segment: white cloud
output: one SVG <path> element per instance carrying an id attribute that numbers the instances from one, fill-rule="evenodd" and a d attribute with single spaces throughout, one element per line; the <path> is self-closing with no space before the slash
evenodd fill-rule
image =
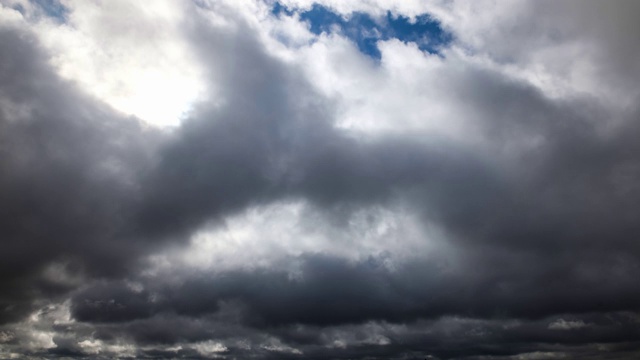
<path id="1" fill-rule="evenodd" d="M 303 352 L 295 348 L 282 343 L 281 339 L 275 338 L 269 338 L 266 342 L 261 345 L 261 348 L 271 352 L 289 353 L 298 355 L 302 355 Z"/>
<path id="2" fill-rule="evenodd" d="M 5 343 L 10 341 L 14 339 L 15 337 L 11 331 L 0 331 L 0 343 Z"/>
<path id="3" fill-rule="evenodd" d="M 200 355 L 209 357 L 210 356 L 216 357 L 216 354 L 221 353 L 228 351 L 227 347 L 225 347 L 222 343 L 210 340 L 209 341 L 199 342 L 192 345 L 191 347 L 197 351 Z"/>
<path id="4" fill-rule="evenodd" d="M 570 330 L 584 328 L 590 325 L 581 320 L 571 320 L 559 319 L 549 324 L 548 328 L 552 330 Z"/>
<path id="5" fill-rule="evenodd" d="M 204 97 L 207 89 L 203 81 L 203 69 L 195 60 L 183 28 L 188 19 L 184 14 L 187 3 L 168 0 L 140 3 L 122 0 L 104 2 L 65 0 L 63 4 L 67 10 L 65 21 L 43 17 L 30 19 L 44 45 L 50 50 L 53 63 L 62 76 L 76 83 L 93 95 L 126 114 L 136 116 L 149 123 L 160 126 L 176 126 L 189 111 L 193 103 Z"/>
<path id="6" fill-rule="evenodd" d="M 285 270 L 295 273 L 297 264 L 284 260 L 306 254 L 324 254 L 354 261 L 362 261 L 371 256 L 382 256 L 387 258 L 386 266 L 393 271 L 395 261 L 404 261 L 414 258 L 436 258 L 445 254 L 452 255 L 452 249 L 443 244 L 443 236 L 436 226 L 426 227 L 421 219 L 409 209 L 401 206 L 387 208 L 381 207 L 365 208 L 340 218 L 328 218 L 321 210 L 301 201 L 279 202 L 268 205 L 253 207 L 244 212 L 226 218 L 202 229 L 193 236 L 188 247 L 154 255 L 150 258 L 152 265 L 149 274 L 171 274 L 172 270 L 184 268 L 212 272 L 257 268 L 276 268 L 284 266 Z"/>
<path id="7" fill-rule="evenodd" d="M 532 352 L 518 355 L 510 357 L 510 359 L 517 360 L 534 360 L 555 359 L 562 359 L 567 358 L 567 355 L 561 352 L 555 352 L 535 351 L 537 352 Z"/>
<path id="8" fill-rule="evenodd" d="M 97 354 L 101 352 L 104 346 L 103 342 L 99 340 L 91 339 L 92 340 L 87 339 L 82 341 L 78 342 L 78 344 L 86 354 Z"/>

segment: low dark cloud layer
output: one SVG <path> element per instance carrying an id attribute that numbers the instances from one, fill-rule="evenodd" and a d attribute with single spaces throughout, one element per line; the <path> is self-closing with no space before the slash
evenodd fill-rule
<path id="1" fill-rule="evenodd" d="M 365 136 L 335 126 L 339 112 L 335 100 L 321 95 L 298 64 L 290 64 L 270 51 L 251 22 L 226 6 L 193 5 L 184 34 L 208 72 L 207 81 L 221 89 L 219 97 L 200 102 L 177 130 L 161 131 L 115 111 L 57 75 L 36 35 L 24 25 L 0 25 L 0 54 L 0 315 L 0 355 L 85 358 L 227 358 L 404 359 L 408 358 L 523 359 L 571 358 L 616 359 L 637 357 L 640 344 L 640 223 L 638 217 L 640 162 L 638 108 L 634 105 L 614 107 L 592 95 L 557 98 L 493 68 L 471 66 L 453 69 L 445 90 L 457 95 L 473 133 L 469 141 L 425 133 Z M 375 207 L 408 209 L 419 218 L 423 230 L 436 223 L 448 247 L 404 258 L 389 251 L 351 258 L 311 251 L 278 257 L 280 264 L 264 254 L 266 265 L 216 270 L 181 263 L 149 270 L 153 256 L 195 245 L 191 237 L 204 229 L 224 227 L 226 218 L 281 201 L 302 201 L 340 230 L 346 230 L 355 212 Z M 236 26 L 211 25 L 208 12 L 221 13 Z M 637 78 L 636 69 L 623 60 L 615 70 Z M 385 219 L 370 219 L 372 227 Z M 392 239 L 400 248 L 405 239 Z M 425 229 L 424 243 L 431 241 Z"/>
<path id="2" fill-rule="evenodd" d="M 507 260 L 496 257 L 475 259 L 473 266 L 452 269 L 437 259 L 431 259 L 427 262 L 403 264 L 392 270 L 385 266 L 385 258 L 371 258 L 364 262 L 351 264 L 346 261 L 324 256 L 308 256 L 287 260 L 300 263 L 298 278 L 282 271 L 227 272 L 219 276 L 193 277 L 179 284 L 147 284 L 145 291 L 137 291 L 126 283 L 97 284 L 80 292 L 73 298 L 71 310 L 75 318 L 84 321 L 111 323 L 148 318 L 156 314 L 170 312 L 195 318 L 220 311 L 220 302 L 239 302 L 246 313 L 248 325 L 263 327 L 303 324 L 322 326 L 377 321 L 400 322 L 457 315 L 472 318 L 505 318 L 538 319 L 558 314 L 573 312 L 577 314 L 596 312 L 637 311 L 640 292 L 634 280 L 638 273 L 629 273 L 614 283 L 606 284 L 606 280 L 615 277 L 615 264 L 587 264 L 580 264 L 592 273 L 582 274 L 577 270 L 558 271 L 559 264 L 549 260 L 545 265 L 538 257 L 528 259 L 514 255 Z"/>

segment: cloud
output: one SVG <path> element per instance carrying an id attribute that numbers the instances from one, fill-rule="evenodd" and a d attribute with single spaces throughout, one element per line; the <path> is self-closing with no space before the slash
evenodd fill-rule
<path id="1" fill-rule="evenodd" d="M 65 15 L 63 24 L 59 24 L 59 18 L 42 17 L 35 23 L 41 43 L 51 52 L 51 62 L 62 77 L 75 82 L 87 92 L 127 115 L 134 115 L 149 124 L 161 127 L 171 127 L 179 125 L 180 119 L 188 114 L 193 103 L 205 95 L 205 85 L 200 81 L 204 71 L 196 63 L 189 45 L 183 38 L 183 26 L 187 21 L 181 2 L 169 1 L 159 1 L 150 6 L 143 6 L 127 1 L 114 1 L 106 3 L 72 1 L 53 1 L 38 4 L 47 11 L 52 7 L 63 9 Z"/>
<path id="2" fill-rule="evenodd" d="M 559 319 L 548 325 L 549 329 L 558 330 L 566 330 L 577 329 L 582 328 L 587 326 L 589 326 L 582 321 L 583 320 L 573 321 L 568 321 L 563 319 Z"/>
<path id="3" fill-rule="evenodd" d="M 20 318 L 29 307 L 34 296 L 52 296 L 68 289 L 72 279 L 95 273 L 107 274 L 121 272 L 124 264 L 135 257 L 137 241 L 129 242 L 113 235 L 122 227 L 122 219 L 137 185 L 137 172 L 149 164 L 149 150 L 157 137 L 152 130 L 146 130 L 136 122 L 122 117 L 107 107 L 80 92 L 73 86 L 57 77 L 47 64 L 42 50 L 33 45 L 36 41 L 28 31 L 8 26 L 2 26 L 2 45 L 14 50 L 2 53 L 1 127 L 2 179 L 0 183 L 0 195 L 3 205 L 3 219 L 2 266 L 2 321 Z"/>
<path id="4" fill-rule="evenodd" d="M 340 17 L 360 12 L 369 16 L 434 16 L 454 39 L 436 55 L 394 38 L 376 42 L 381 60 L 372 60 L 344 33 L 314 33 L 294 11 L 277 17 L 266 2 L 167 2 L 148 9 L 121 2 L 108 5 L 65 2 L 65 18 L 54 21 L 33 3 L 2 2 L 0 36 L 0 56 L 0 199 L 2 203 L 0 258 L 0 355 L 41 357 L 260 358 L 616 358 L 637 356 L 640 292 L 637 210 L 639 165 L 636 68 L 629 60 L 638 46 L 630 40 L 635 29 L 626 17 L 636 6 L 621 2 L 594 17 L 601 5 L 589 3 L 577 10 L 574 2 L 489 4 L 440 3 L 322 2 Z M 159 73 L 178 76 L 204 96 L 189 102 L 190 110 L 174 129 L 160 129 L 129 115 L 113 100 L 136 88 L 126 74 L 139 74 L 145 56 Z M 103 70 L 108 81 L 123 82 L 123 92 L 97 91 L 95 77 Z M 106 43 L 94 58 L 69 48 L 76 38 L 94 47 Z M 186 103 L 163 79 L 157 87 L 176 104 Z M 311 9 L 311 2 L 281 1 L 289 9 Z M 150 31 L 161 23 L 168 41 Z"/>

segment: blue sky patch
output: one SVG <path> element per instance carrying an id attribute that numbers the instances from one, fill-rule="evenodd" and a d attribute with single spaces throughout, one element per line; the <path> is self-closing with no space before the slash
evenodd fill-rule
<path id="1" fill-rule="evenodd" d="M 283 13 L 289 16 L 293 15 L 294 11 L 293 11 L 289 9 L 278 2 L 275 2 L 273 5 L 271 12 L 275 15 L 279 15 L 279 14 Z"/>
<path id="2" fill-rule="evenodd" d="M 315 3 L 310 10 L 299 12 L 300 19 L 309 23 L 310 31 L 316 35 L 338 31 L 350 39 L 358 46 L 359 50 L 375 59 L 380 59 L 381 54 L 377 46 L 377 41 L 395 38 L 405 42 L 415 42 L 421 50 L 437 55 L 439 49 L 452 41 L 452 35 L 444 31 L 438 21 L 426 14 L 417 17 L 416 21 L 411 23 L 409 18 L 401 16 L 396 16 L 389 12 L 383 18 L 374 18 L 367 14 L 358 12 L 353 13 L 346 19 L 340 15 L 333 12 L 328 8 Z M 271 11 L 276 15 L 285 14 L 290 16 L 295 12 L 276 2 Z"/>
<path id="3" fill-rule="evenodd" d="M 29 0 L 33 3 L 39 6 L 44 12 L 47 16 L 54 18 L 59 21 L 62 22 L 66 21 L 66 18 L 68 11 L 58 0 Z"/>

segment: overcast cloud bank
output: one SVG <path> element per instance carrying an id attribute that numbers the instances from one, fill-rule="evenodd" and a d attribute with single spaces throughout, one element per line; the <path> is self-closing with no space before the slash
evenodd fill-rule
<path id="1" fill-rule="evenodd" d="M 498 5 L 490 1 L 245 1 L 161 1 L 136 5 L 130 2 L 0 0 L 0 201 L 0 358 L 86 358 L 547 359 L 559 358 L 622 359 L 640 356 L 640 209 L 639 42 L 639 5 L 631 1 L 515 1 Z M 395 20 L 430 24 L 421 37 L 410 37 L 388 29 Z M 330 26 L 315 28 L 310 13 L 321 8 Z"/>

